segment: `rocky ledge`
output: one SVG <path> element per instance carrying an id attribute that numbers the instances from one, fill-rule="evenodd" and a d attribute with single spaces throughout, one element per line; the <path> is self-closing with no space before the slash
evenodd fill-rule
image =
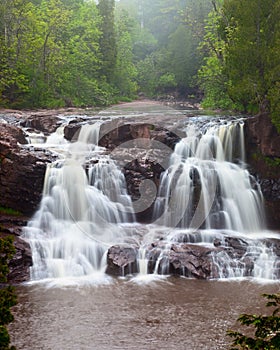
<path id="1" fill-rule="evenodd" d="M 17 215 L 9 215 L 1 213 L 0 216 L 0 228 L 1 226 L 0 238 L 4 238 L 11 235 L 14 239 L 14 244 L 16 252 L 13 258 L 10 260 L 9 265 L 10 272 L 8 276 L 8 281 L 15 284 L 27 281 L 30 279 L 30 268 L 32 265 L 32 256 L 30 247 L 28 243 L 21 238 L 22 231 L 22 227 L 27 225 L 28 217 Z"/>
<path id="2" fill-rule="evenodd" d="M 42 150 L 36 150 L 29 147 L 25 147 L 27 142 L 21 129 L 12 125 L 0 123 L 0 132 L 1 136 L 0 143 L 0 206 L 11 208 L 26 215 L 32 215 L 36 209 L 41 198 L 46 167 L 47 163 L 51 162 L 54 157 L 49 152 Z"/>
<path id="3" fill-rule="evenodd" d="M 117 245 L 113 246 L 108 250 L 107 259 L 107 273 L 114 276 L 124 276 L 137 273 L 141 273 L 140 261 L 144 259 L 146 267 L 146 273 L 150 274 L 157 273 L 163 275 L 178 275 L 192 278 L 205 279 L 209 279 L 226 278 L 239 276 L 248 277 L 257 276 L 258 264 L 258 260 L 263 252 L 274 252 L 274 261 L 271 261 L 274 279 L 279 279 L 280 275 L 280 260 L 279 241 L 271 239 L 262 240 L 262 242 L 227 236 L 213 238 L 212 243 L 206 245 L 191 243 L 189 242 L 190 234 L 181 235 L 180 241 L 165 242 L 161 240 L 153 242 L 140 251 L 139 247 L 127 245 Z M 199 235 L 199 232 L 195 232 L 192 236 Z"/>
<path id="4" fill-rule="evenodd" d="M 14 283 L 19 283 L 29 279 L 29 268 L 32 264 L 31 250 L 27 242 L 20 238 L 22 227 L 26 225 L 29 217 L 35 212 L 40 202 L 42 194 L 46 165 L 54 159 L 53 155 L 46 151 L 28 147 L 25 135 L 21 128 L 3 121 L 0 125 L 0 195 L 0 236 L 3 237 L 9 235 L 14 237 L 14 243 L 16 250 L 16 254 L 9 263 L 10 271 L 8 278 L 9 282 Z M 16 121 L 18 120 L 14 117 L 8 121 Z M 7 215 L 10 211 L 13 215 Z"/>

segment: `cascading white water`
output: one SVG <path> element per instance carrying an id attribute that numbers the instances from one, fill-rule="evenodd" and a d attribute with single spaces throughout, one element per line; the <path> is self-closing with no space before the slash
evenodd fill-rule
<path id="1" fill-rule="evenodd" d="M 191 233 L 184 233 L 185 241 L 191 244 L 213 245 L 214 240 L 218 237 L 223 241 L 226 234 L 236 237 L 251 237 L 265 229 L 265 220 L 262 193 L 256 180 L 250 174 L 245 166 L 244 123 L 242 119 L 224 122 L 211 122 L 201 126 L 194 123 L 189 123 L 186 128 L 186 137 L 177 144 L 171 157 L 168 169 L 162 174 L 158 197 L 154 207 L 154 219 L 156 223 L 168 227 L 189 229 Z M 251 240 L 246 244 L 244 256 L 240 259 L 233 258 L 224 250 L 212 255 L 214 265 L 220 278 L 244 277 L 249 275 L 254 277 L 271 279 L 275 279 L 274 266 L 277 259 L 273 250 L 258 240 Z M 180 235 L 177 228 L 167 238 L 167 242 L 176 242 Z M 250 271 L 250 265 L 246 259 L 252 256 L 256 257 Z"/>
<path id="2" fill-rule="evenodd" d="M 104 254 L 112 243 L 123 241 L 123 231 L 119 224 L 131 221 L 134 217 L 130 198 L 127 194 L 123 175 L 117 167 L 114 161 L 105 155 L 100 160 L 95 151 L 97 147 L 100 123 L 82 127 L 77 141 L 68 148 L 68 156 L 49 165 L 46 172 L 43 196 L 40 207 L 25 229 L 25 236 L 31 244 L 33 255 L 33 266 L 31 270 L 31 275 L 33 280 L 48 278 L 66 278 L 87 276 L 106 268 Z"/>
<path id="3" fill-rule="evenodd" d="M 75 142 L 68 144 L 63 141 L 60 128 L 56 135 L 48 138 L 45 146 L 58 142 L 61 148 L 61 158 L 47 167 L 43 196 L 39 209 L 25 229 L 25 236 L 31 244 L 33 256 L 32 279 L 37 280 L 49 278 L 75 278 L 89 280 L 96 272 L 105 271 L 107 249 L 112 245 L 131 241 L 140 247 L 138 265 L 140 275 L 162 273 L 169 273 L 168 251 L 173 243 L 179 243 L 183 233 L 186 243 L 215 247 L 213 241 L 217 238 L 223 242 L 226 235 L 247 237 L 260 232 L 265 225 L 261 192 L 257 183 L 246 168 L 244 143 L 243 120 L 211 120 L 202 124 L 190 118 L 185 129 L 186 137 L 176 144 L 169 166 L 162 174 L 157 198 L 154 204 L 154 220 L 152 225 L 146 227 L 147 233 L 137 237 L 129 236 L 126 223 L 132 222 L 136 225 L 131 199 L 127 193 L 124 175 L 115 162 L 98 144 L 101 122 L 82 126 Z M 225 250 L 213 255 L 213 264 L 220 278 L 248 276 L 248 267 L 245 266 L 246 256 L 256 256 L 250 276 L 274 279 L 275 275 L 272 266 L 275 260 L 273 250 L 268 248 L 261 242 L 252 238 L 246 247 L 243 261 L 235 261 Z M 154 264 L 153 271 L 149 271 L 149 244 L 161 240 L 161 250 Z M 160 232 L 159 239 L 156 232 Z"/>
<path id="4" fill-rule="evenodd" d="M 256 182 L 244 167 L 245 159 L 243 128 L 243 120 L 222 125 L 208 126 L 204 134 L 191 123 L 186 130 L 187 136 L 178 143 L 171 158 L 169 168 L 163 173 L 159 190 L 159 197 L 155 206 L 154 219 L 158 218 L 158 223 L 166 226 L 198 229 L 202 227 L 206 229 L 219 228 L 241 232 L 257 232 L 263 228 L 265 220 L 263 215 L 262 194 Z"/>

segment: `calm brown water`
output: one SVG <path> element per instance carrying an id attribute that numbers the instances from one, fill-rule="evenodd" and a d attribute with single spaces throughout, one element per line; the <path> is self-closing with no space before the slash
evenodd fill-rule
<path id="1" fill-rule="evenodd" d="M 165 280 L 141 284 L 137 284 L 127 280 L 114 280 L 109 284 L 94 286 L 51 288 L 41 285 L 27 285 L 18 287 L 18 305 L 14 308 L 15 322 L 9 326 L 12 343 L 19 350 L 81 350 L 92 349 L 96 350 L 119 349 L 155 350 L 162 349 L 186 350 L 227 349 L 229 340 L 225 334 L 227 329 L 232 328 L 236 329 L 239 325 L 236 320 L 240 313 L 260 313 L 267 309 L 264 306 L 265 300 L 261 297 L 261 293 L 271 293 L 279 291 L 279 284 L 262 285 L 245 281 L 202 281 L 179 278 L 170 278 Z"/>

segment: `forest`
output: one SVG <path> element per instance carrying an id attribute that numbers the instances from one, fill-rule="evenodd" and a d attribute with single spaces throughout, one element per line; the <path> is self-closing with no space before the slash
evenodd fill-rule
<path id="1" fill-rule="evenodd" d="M 280 0 L 118 0 L 28 0 L 0 0 L 0 106 L 8 108 L 51 108 L 69 106 L 105 106 L 113 103 L 135 99 L 139 94 L 151 98 L 169 97 L 185 99 L 200 98 L 204 108 L 227 109 L 248 113 L 269 112 L 275 125 L 280 129 Z"/>

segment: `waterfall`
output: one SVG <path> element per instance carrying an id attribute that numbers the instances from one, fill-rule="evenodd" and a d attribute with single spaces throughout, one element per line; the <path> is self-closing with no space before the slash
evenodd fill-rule
<path id="1" fill-rule="evenodd" d="M 97 152 L 100 123 L 82 126 L 76 143 L 68 144 L 67 156 L 54 162 L 47 167 L 44 184 L 43 197 L 39 209 L 30 221 L 24 231 L 24 236 L 30 243 L 33 255 L 33 266 L 31 270 L 31 279 L 36 280 L 51 278 L 65 278 L 89 276 L 98 271 L 105 269 L 106 265 L 105 253 L 110 245 L 117 242 L 122 242 L 124 233 L 120 225 L 134 220 L 131 199 L 127 194 L 124 176 L 118 168 L 114 161 L 105 155 L 101 158 Z"/>
<path id="2" fill-rule="evenodd" d="M 131 244 L 134 251 L 138 250 L 137 265 L 141 281 L 147 276 L 171 273 L 170 260 L 173 253 L 176 269 L 186 276 L 192 276 L 185 264 L 182 268 L 176 257 L 192 246 L 197 248 L 196 253 L 205 253 L 213 270 L 210 274 L 212 278 L 224 278 L 254 276 L 258 278 L 276 279 L 277 273 L 274 268 L 277 260 L 271 244 L 270 247 L 255 236 L 261 234 L 265 228 L 265 222 L 262 193 L 257 181 L 249 172 L 246 166 L 244 138 L 244 122 L 242 118 L 229 120 L 211 118 L 202 122 L 195 118 L 187 118 L 183 128 L 185 136 L 176 144 L 165 171 L 161 175 L 158 186 L 157 196 L 154 202 L 152 225 L 142 225 L 145 229 L 137 231 L 133 203 L 127 192 L 125 175 L 107 150 L 98 145 L 100 130 L 102 123 L 98 121 L 92 124 L 83 124 L 75 138 L 75 142 L 67 143 L 63 138 L 62 128 L 58 129 L 56 134 L 48 137 L 44 147 L 51 147 L 61 154 L 59 158 L 47 167 L 41 204 L 39 208 L 24 230 L 24 236 L 31 245 L 33 257 L 33 266 L 31 270 L 31 278 L 36 281 L 44 279 L 77 279 L 91 280 L 95 274 L 106 271 L 107 250 L 113 245 Z M 141 145 L 142 154 L 149 154 L 151 142 Z"/>
<path id="3" fill-rule="evenodd" d="M 171 158 L 169 167 L 162 175 L 158 198 L 155 206 L 154 217 L 158 224 L 172 227 L 191 228 L 196 229 L 201 228 L 210 229 L 217 228 L 242 232 L 256 232 L 263 229 L 265 220 L 263 213 L 262 194 L 257 183 L 245 167 L 245 158 L 243 128 L 243 120 L 220 125 L 208 126 L 203 134 L 194 124 L 187 125 L 186 137 L 177 144 Z"/>

